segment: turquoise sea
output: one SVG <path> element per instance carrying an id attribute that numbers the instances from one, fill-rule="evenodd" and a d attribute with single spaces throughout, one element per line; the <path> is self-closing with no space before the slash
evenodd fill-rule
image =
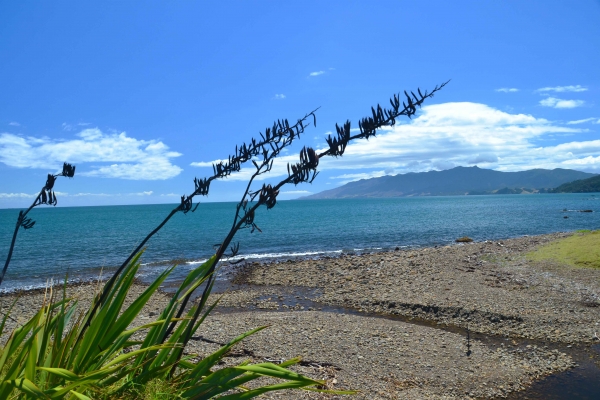
<path id="1" fill-rule="evenodd" d="M 373 252 L 402 247 L 443 245 L 453 243 L 456 238 L 467 235 L 478 241 L 583 229 L 600 229 L 600 194 L 539 194 L 525 195 L 459 196 L 339 200 L 281 201 L 272 210 L 260 209 L 255 219 L 262 232 L 240 231 L 236 238 L 240 245 L 239 255 L 249 260 L 273 260 L 301 257 L 335 256 L 345 252 Z M 83 279 L 106 275 L 123 261 L 129 253 L 169 212 L 174 205 L 151 205 L 86 207 L 38 207 L 28 215 L 37 222 L 34 228 L 20 231 L 11 264 L 0 291 L 43 286 L 48 279 L 62 280 L 68 271 L 70 278 Z M 149 243 L 143 257 L 142 279 L 150 277 L 173 263 L 179 264 L 172 279 L 180 279 L 192 268 L 213 253 L 213 246 L 224 238 L 233 221 L 235 203 L 201 203 L 196 212 L 176 215 Z M 4 264 L 18 213 L 18 209 L 0 209 L 0 262 Z M 589 214 L 578 210 L 594 210 Z"/>

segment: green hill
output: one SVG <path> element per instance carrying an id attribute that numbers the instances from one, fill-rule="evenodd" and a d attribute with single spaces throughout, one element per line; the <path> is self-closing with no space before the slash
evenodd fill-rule
<path id="1" fill-rule="evenodd" d="M 578 180 L 568 183 L 563 184 L 559 186 L 551 191 L 553 193 L 581 193 L 600 192 L 600 175 L 586 179 Z"/>

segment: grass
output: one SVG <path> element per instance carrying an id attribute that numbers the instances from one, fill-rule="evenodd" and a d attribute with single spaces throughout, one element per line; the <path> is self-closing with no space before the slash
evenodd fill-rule
<path id="1" fill-rule="evenodd" d="M 527 254 L 527 259 L 533 261 L 549 260 L 575 267 L 586 268 L 600 268 L 600 230 L 592 231 L 586 230 L 576 231 L 575 234 L 567 238 L 555 241 L 541 247 L 534 251 Z"/>

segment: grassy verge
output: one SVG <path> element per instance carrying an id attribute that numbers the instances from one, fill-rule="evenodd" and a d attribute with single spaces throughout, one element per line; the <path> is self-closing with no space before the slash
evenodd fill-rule
<path id="1" fill-rule="evenodd" d="M 545 245 L 532 252 L 527 254 L 527 259 L 533 261 L 550 260 L 575 267 L 588 268 L 600 268 L 600 230 L 592 231 L 585 230 L 581 231 L 577 231 L 574 235 Z"/>

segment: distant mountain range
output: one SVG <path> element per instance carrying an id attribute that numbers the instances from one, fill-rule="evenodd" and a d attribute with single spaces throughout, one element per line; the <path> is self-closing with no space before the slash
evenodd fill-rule
<path id="1" fill-rule="evenodd" d="M 598 175 L 573 170 L 556 168 L 552 170 L 538 169 L 516 172 L 503 172 L 475 167 L 458 167 L 443 171 L 433 171 L 418 173 L 411 173 L 360 180 L 348 183 L 340 187 L 301 198 L 304 199 L 326 199 L 359 198 L 454 195 L 512 194 L 517 193 L 525 193 L 548 192 L 560 185 L 578 180 L 591 178 Z"/>

